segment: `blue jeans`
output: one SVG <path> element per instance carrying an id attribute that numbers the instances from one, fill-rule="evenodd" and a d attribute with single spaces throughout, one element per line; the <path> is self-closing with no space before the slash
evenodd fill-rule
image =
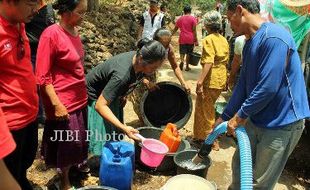
<path id="1" fill-rule="evenodd" d="M 272 190 L 277 182 L 284 168 L 289 156 L 297 144 L 302 134 L 304 127 L 304 120 L 299 120 L 284 127 L 279 129 L 269 129 L 256 127 L 251 121 L 248 121 L 245 127 L 250 140 L 252 153 L 253 165 L 253 190 Z M 232 183 L 229 188 L 231 190 L 240 189 L 240 165 L 239 150 L 238 147 L 233 157 L 232 168 L 233 177 Z"/>

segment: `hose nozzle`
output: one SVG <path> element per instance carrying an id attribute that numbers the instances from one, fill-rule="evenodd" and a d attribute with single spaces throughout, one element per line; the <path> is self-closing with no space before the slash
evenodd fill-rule
<path id="1" fill-rule="evenodd" d="M 208 156 L 212 149 L 212 143 L 211 145 L 204 143 L 196 155 L 192 158 L 192 162 L 196 164 L 197 166 L 197 164 L 202 162 L 202 160 L 203 160 L 208 157 Z"/>

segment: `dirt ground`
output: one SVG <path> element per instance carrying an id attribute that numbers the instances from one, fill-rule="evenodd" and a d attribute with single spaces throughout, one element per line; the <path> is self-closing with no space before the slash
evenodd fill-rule
<path id="1" fill-rule="evenodd" d="M 217 185 L 218 189 L 223 190 L 227 189 L 231 181 L 231 164 L 232 156 L 235 150 L 236 145 L 232 139 L 223 136 L 220 140 L 220 146 L 222 148 L 218 151 L 212 151 L 210 155 L 212 162 L 208 172 L 207 179 L 210 181 L 214 181 Z M 56 189 L 55 184 L 59 183 L 59 179 L 57 173 L 54 169 L 46 169 L 43 162 L 38 158 L 28 172 L 28 178 L 32 181 L 35 188 L 44 190 L 47 189 L 52 190 Z M 167 174 L 149 173 L 137 170 L 134 180 L 133 190 L 143 190 L 160 189 L 172 175 Z M 184 128 L 180 130 L 180 133 L 184 138 L 192 135 L 194 108 L 196 95 L 195 94 L 195 87 L 197 78 L 201 70 L 200 66 L 191 66 L 191 71 L 182 71 L 185 79 L 190 85 L 192 90 L 191 94 L 193 102 L 193 111 L 190 119 Z M 302 181 L 290 172 L 285 169 L 275 189 L 276 190 L 303 190 L 310 189 Z M 131 102 L 128 101 L 124 111 L 126 124 L 132 126 L 137 127 L 141 126 L 133 110 Z M 168 63 L 165 63 L 159 71 L 159 81 L 171 81 L 178 82 L 171 68 Z M 98 177 L 92 176 L 89 173 L 88 176 L 70 176 L 73 180 L 73 184 L 80 183 L 83 185 L 98 185 L 99 183 Z M 172 42 L 177 52 L 178 47 L 177 44 L 177 36 L 174 36 Z M 224 96 L 220 97 L 219 101 L 224 101 Z M 40 129 L 40 136 L 41 138 L 43 129 Z M 197 50 L 201 49 L 199 46 Z"/>

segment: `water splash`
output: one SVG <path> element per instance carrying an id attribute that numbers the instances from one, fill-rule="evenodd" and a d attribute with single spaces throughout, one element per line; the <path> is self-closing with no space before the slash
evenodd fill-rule
<path id="1" fill-rule="evenodd" d="M 183 168 L 187 169 L 188 170 L 196 170 L 205 169 L 206 167 L 206 165 L 202 163 L 198 163 L 198 164 L 193 163 L 191 159 L 187 160 L 185 160 L 180 162 L 179 165 Z"/>

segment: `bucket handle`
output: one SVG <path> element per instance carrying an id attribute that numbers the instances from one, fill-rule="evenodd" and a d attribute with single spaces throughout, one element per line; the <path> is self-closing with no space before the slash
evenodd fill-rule
<path id="1" fill-rule="evenodd" d="M 141 135 L 142 134 L 136 133 L 134 135 L 139 138 L 142 140 L 140 141 L 144 141 L 146 138 Z"/>

